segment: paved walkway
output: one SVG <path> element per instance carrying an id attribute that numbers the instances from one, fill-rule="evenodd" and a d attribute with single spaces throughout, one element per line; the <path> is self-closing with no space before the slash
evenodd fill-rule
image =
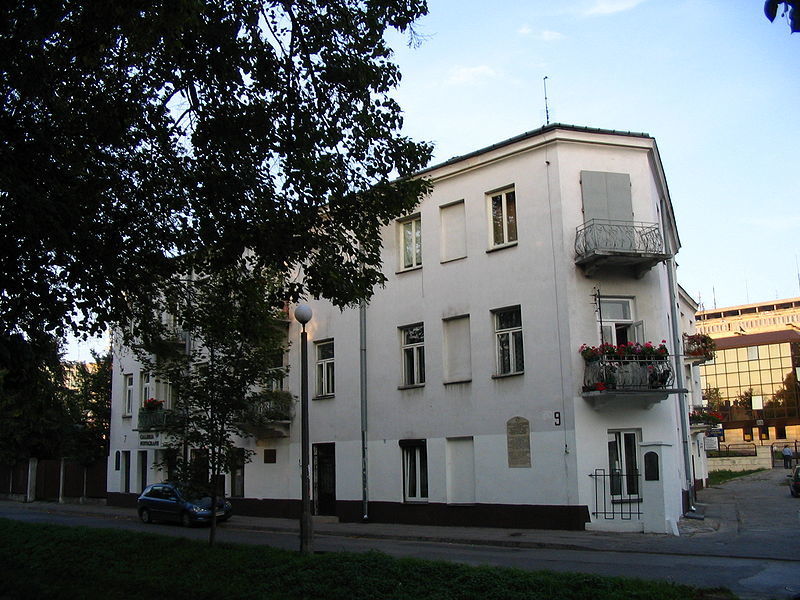
<path id="1" fill-rule="evenodd" d="M 389 539 L 514 547 L 589 550 L 725 557 L 758 558 L 800 562 L 800 499 L 790 497 L 786 483 L 786 471 L 778 468 L 737 479 L 718 487 L 703 490 L 698 494 L 697 513 L 704 516 L 703 520 L 682 519 L 679 525 L 681 536 L 636 533 L 580 532 L 572 531 L 429 526 L 371 523 L 335 523 L 322 518 L 315 521 L 314 529 L 315 535 Z M 123 519 L 136 519 L 135 510 L 101 505 L 85 505 L 37 502 L 25 505 L 28 509 L 106 516 Z M 236 515 L 222 527 L 265 531 L 298 532 L 298 522 L 294 520 Z"/>

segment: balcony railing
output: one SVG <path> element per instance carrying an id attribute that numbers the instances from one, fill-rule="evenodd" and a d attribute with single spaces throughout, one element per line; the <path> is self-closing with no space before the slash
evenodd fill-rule
<path id="1" fill-rule="evenodd" d="M 290 424 L 293 418 L 294 398 L 287 392 L 267 392 L 263 398 L 253 403 L 244 414 L 241 426 L 243 430 L 259 438 L 284 437 L 288 436 Z"/>
<path id="2" fill-rule="evenodd" d="M 137 427 L 139 431 L 160 431 L 165 429 L 169 419 L 172 417 L 174 411 L 161 409 L 153 410 L 140 409 L 138 416 L 138 425 Z"/>
<path id="3" fill-rule="evenodd" d="M 634 266 L 637 276 L 671 256 L 665 251 L 664 241 L 657 223 L 592 219 L 577 228 L 575 241 L 576 263 L 588 273 L 602 266 Z"/>
<path id="4" fill-rule="evenodd" d="M 687 391 L 673 388 L 675 370 L 674 357 L 623 358 L 602 356 L 585 364 L 583 387 L 583 395 L 596 409 L 608 405 L 619 404 L 625 402 L 638 404 L 646 408 L 657 402 L 663 401 L 670 394 Z"/>

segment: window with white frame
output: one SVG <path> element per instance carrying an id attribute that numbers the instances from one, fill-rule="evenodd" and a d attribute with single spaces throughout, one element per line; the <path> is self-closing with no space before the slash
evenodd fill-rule
<path id="1" fill-rule="evenodd" d="M 403 480 L 404 502 L 424 502 L 428 500 L 428 478 L 426 440 L 400 440 L 403 464 Z"/>
<path id="2" fill-rule="evenodd" d="M 316 351 L 317 365 L 316 374 L 316 395 L 317 397 L 334 395 L 335 389 L 334 347 L 334 340 L 326 340 L 315 343 Z"/>
<path id="3" fill-rule="evenodd" d="M 403 270 L 416 268 L 422 266 L 422 242 L 421 219 L 419 215 L 398 222 L 400 243 L 400 269 Z"/>
<path id="4" fill-rule="evenodd" d="M 610 489 L 612 496 L 639 496 L 639 470 L 638 463 L 639 450 L 639 431 L 608 431 L 608 444 L 609 466 L 611 478 Z"/>
<path id="5" fill-rule="evenodd" d="M 606 297 L 599 300 L 598 318 L 600 322 L 602 342 L 617 345 L 622 345 L 631 342 L 637 342 L 644 343 L 644 332 L 643 321 L 635 321 L 634 302 L 632 298 L 614 298 Z"/>
<path id="6" fill-rule="evenodd" d="M 164 409 L 168 409 L 172 407 L 172 386 L 168 381 L 160 379 L 155 379 L 155 397 L 162 402 L 162 406 Z"/>
<path id="7" fill-rule="evenodd" d="M 284 358 L 285 354 L 283 350 L 279 350 L 269 356 L 268 362 L 269 364 L 269 380 L 267 381 L 265 386 L 268 391 L 282 391 L 284 386 L 285 369 L 284 362 Z"/>
<path id="8" fill-rule="evenodd" d="M 139 406 L 143 407 L 145 401 L 153 396 L 152 381 L 152 377 L 150 373 L 140 373 L 140 401 Z"/>
<path id="9" fill-rule="evenodd" d="M 134 376 L 131 374 L 124 374 L 125 388 L 125 398 L 124 415 L 131 415 L 133 410 L 134 394 Z"/>
<path id="10" fill-rule="evenodd" d="M 518 306 L 493 311 L 496 347 L 496 375 L 504 375 L 516 374 L 524 372 L 524 358 L 521 310 Z"/>
<path id="11" fill-rule="evenodd" d="M 425 383 L 425 364 L 424 341 L 424 324 L 418 324 L 400 328 L 403 360 L 403 385 L 408 386 L 421 385 Z"/>
<path id="12" fill-rule="evenodd" d="M 515 191 L 514 188 L 490 194 L 488 197 L 488 209 L 491 235 L 490 240 L 492 247 L 507 245 L 517 241 L 517 218 L 515 196 Z"/>

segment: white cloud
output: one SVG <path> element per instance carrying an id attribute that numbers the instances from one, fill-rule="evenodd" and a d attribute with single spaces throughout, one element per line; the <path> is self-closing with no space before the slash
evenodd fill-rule
<path id="1" fill-rule="evenodd" d="M 537 36 L 539 40 L 546 41 L 555 41 L 563 38 L 564 36 L 561 32 L 551 31 L 545 30 L 540 32 Z"/>
<path id="2" fill-rule="evenodd" d="M 584 11 L 583 15 L 606 15 L 626 11 L 634 8 L 647 0 L 595 0 L 594 4 Z"/>
<path id="3" fill-rule="evenodd" d="M 471 85 L 478 84 L 486 80 L 494 78 L 498 75 L 491 67 L 484 65 L 469 67 L 456 67 L 451 70 L 445 82 L 446 84 L 455 85 Z"/>
<path id="4" fill-rule="evenodd" d="M 517 30 L 518 33 L 522 35 L 528 35 L 532 33 L 532 29 L 526 24 L 521 27 Z"/>

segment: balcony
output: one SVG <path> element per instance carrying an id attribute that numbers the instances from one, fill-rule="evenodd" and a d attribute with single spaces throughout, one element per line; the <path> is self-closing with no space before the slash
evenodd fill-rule
<path id="1" fill-rule="evenodd" d="M 294 399 L 290 393 L 279 391 L 267 392 L 258 400 L 249 406 L 243 417 L 243 421 L 240 425 L 244 431 L 259 439 L 279 438 L 288 437 L 291 423 L 293 417 Z"/>
<path id="2" fill-rule="evenodd" d="M 161 431 L 166 429 L 169 419 L 173 416 L 173 411 L 164 409 L 150 410 L 144 408 L 139 410 L 138 417 L 138 432 Z"/>
<path id="3" fill-rule="evenodd" d="M 673 358 L 669 356 L 640 358 L 600 356 L 595 359 L 585 362 L 585 369 L 582 396 L 596 409 L 620 406 L 647 408 L 666 399 L 669 395 L 687 391 L 673 388 L 675 368 Z"/>
<path id="4" fill-rule="evenodd" d="M 665 251 L 664 242 L 658 224 L 627 221 L 617 221 L 593 219 L 578 227 L 576 231 L 575 250 L 576 254 L 575 263 L 583 269 L 586 276 L 590 277 L 600 268 L 629 269 L 639 279 L 653 266 L 670 258 L 670 254 Z"/>
<path id="5" fill-rule="evenodd" d="M 684 334 L 683 338 L 684 356 L 684 361 L 692 365 L 699 365 L 713 360 L 716 347 L 714 340 L 708 335 L 697 333 L 699 334 Z"/>

